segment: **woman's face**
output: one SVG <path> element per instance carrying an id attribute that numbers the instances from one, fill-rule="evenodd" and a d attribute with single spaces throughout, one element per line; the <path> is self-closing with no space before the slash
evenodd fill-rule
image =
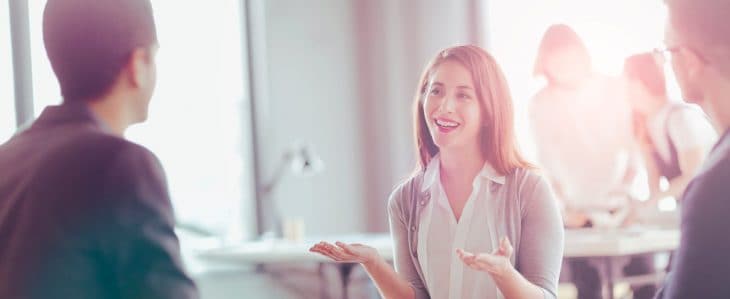
<path id="1" fill-rule="evenodd" d="M 471 148 L 480 146 L 480 135 L 483 125 L 481 113 L 481 105 L 477 97 L 476 92 L 470 72 L 464 66 L 457 62 L 447 60 L 436 67 L 426 87 L 426 94 L 423 108 L 424 117 L 433 140 L 440 150 L 448 149 Z"/>

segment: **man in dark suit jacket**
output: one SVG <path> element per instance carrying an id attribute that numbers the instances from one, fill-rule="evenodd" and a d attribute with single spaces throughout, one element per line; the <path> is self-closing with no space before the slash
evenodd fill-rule
<path id="1" fill-rule="evenodd" d="M 145 120 L 156 78 L 155 55 L 157 44 L 154 20 L 149 0 L 48 0 L 44 13 L 44 41 L 51 64 L 59 81 L 64 101 L 62 105 L 46 108 L 32 125 L 0 146 L 0 299 L 74 298 L 185 299 L 198 297 L 195 285 L 184 272 L 174 228 L 173 214 L 163 171 L 159 162 L 151 152 L 124 139 L 123 134 L 128 126 Z"/>
<path id="2" fill-rule="evenodd" d="M 730 135 L 730 38 L 730 0 L 665 0 L 670 11 L 665 40 L 673 68 L 685 99 L 700 105 L 713 121 L 716 128 L 722 135 L 696 176 L 686 189 L 682 200 L 681 239 L 670 274 L 662 292 L 657 297 L 670 299 L 691 299 L 730 298 Z"/>

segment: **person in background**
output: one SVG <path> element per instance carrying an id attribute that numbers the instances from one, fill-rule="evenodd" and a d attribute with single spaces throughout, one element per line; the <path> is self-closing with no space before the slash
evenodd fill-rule
<path id="1" fill-rule="evenodd" d="M 631 109 L 623 91 L 624 85 L 620 79 L 606 76 L 594 71 L 587 48 L 577 34 L 568 25 L 558 24 L 548 28 L 541 41 L 534 67 L 534 76 L 546 79 L 546 84 L 531 100 L 529 108 L 531 125 L 539 162 L 551 182 L 564 210 L 565 224 L 568 228 L 584 227 L 588 224 L 601 227 L 615 227 L 620 225 L 622 212 L 627 206 L 627 197 L 638 162 L 631 129 Z"/>
<path id="2" fill-rule="evenodd" d="M 550 181 L 562 205 L 565 228 L 614 228 L 622 226 L 631 219 L 632 203 L 632 187 L 639 161 L 631 125 L 631 108 L 624 92 L 625 85 L 621 79 L 603 75 L 593 69 L 589 52 L 580 37 L 568 25 L 556 24 L 546 30 L 539 47 L 534 69 L 534 75 L 545 79 L 547 84 L 533 97 L 529 107 L 531 124 L 539 162 Z M 578 291 L 578 299 L 601 298 L 601 283 L 598 271 L 585 260 L 574 260 L 569 263 L 572 280 Z M 644 274 L 654 272 L 653 259 L 649 256 L 635 258 L 623 269 L 627 275 Z M 651 298 L 656 290 L 653 285 L 633 287 L 634 298 Z"/>
<path id="3" fill-rule="evenodd" d="M 59 82 L 63 99 L 63 104 L 45 108 L 37 120 L 0 146 L 0 299 L 91 299 L 98 298 L 131 299 L 198 299 L 198 290 L 183 269 L 178 240 L 174 231 L 174 219 L 164 174 L 158 159 L 148 150 L 123 138 L 123 134 L 130 125 L 146 120 L 148 107 L 156 82 L 155 56 L 158 48 L 154 18 L 149 0 L 47 0 L 43 16 L 43 39 L 52 68 Z"/>
<path id="4" fill-rule="evenodd" d="M 700 111 L 684 103 L 671 101 L 667 93 L 665 78 L 663 70 L 663 59 L 654 53 L 643 53 L 631 56 L 625 60 L 624 75 L 627 81 L 627 90 L 634 112 L 634 132 L 647 170 L 650 195 L 646 204 L 651 207 L 655 207 L 659 199 L 667 197 L 680 198 L 690 180 L 694 177 L 709 150 L 716 140 L 716 134 L 706 116 Z M 668 188 L 661 190 L 660 183 L 662 177 L 668 181 Z"/>
<path id="5" fill-rule="evenodd" d="M 467 45 L 444 49 L 428 64 L 418 84 L 414 102 L 414 132 L 419 163 L 415 174 L 392 192 L 388 206 L 391 234 L 393 239 L 395 271 L 373 248 L 366 245 L 322 242 L 309 249 L 339 262 L 355 262 L 363 265 L 384 298 L 447 298 L 454 299 L 505 298 L 510 299 L 557 298 L 557 285 L 563 253 L 563 230 L 557 205 L 547 182 L 533 170 L 518 151 L 514 135 L 512 102 L 506 81 L 494 58 L 481 48 Z"/>
<path id="6" fill-rule="evenodd" d="M 662 52 L 670 61 L 684 99 L 700 106 L 709 117 L 720 137 L 685 190 L 681 200 L 681 236 L 679 245 L 663 290 L 657 295 L 657 299 L 720 298 L 730 298 L 730 234 L 726 231 L 730 225 L 730 28 L 728 21 L 730 10 L 730 0 L 666 0 L 668 19 L 665 35 L 666 49 Z"/>

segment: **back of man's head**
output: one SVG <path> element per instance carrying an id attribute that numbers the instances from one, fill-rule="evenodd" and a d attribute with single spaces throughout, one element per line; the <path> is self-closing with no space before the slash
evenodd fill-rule
<path id="1" fill-rule="evenodd" d="M 120 72 L 129 60 L 133 49 L 149 47 L 157 42 L 156 30 L 150 0 L 47 0 L 43 18 L 43 36 L 46 49 L 52 68 L 58 79 L 63 97 L 65 102 L 80 101 L 91 101 L 105 94 L 115 82 Z"/>
<path id="2" fill-rule="evenodd" d="M 677 42 L 690 47 L 706 58 L 718 67 L 723 68 L 723 72 L 730 73 L 730 0 L 665 0 L 669 10 L 669 22 L 677 38 Z"/>

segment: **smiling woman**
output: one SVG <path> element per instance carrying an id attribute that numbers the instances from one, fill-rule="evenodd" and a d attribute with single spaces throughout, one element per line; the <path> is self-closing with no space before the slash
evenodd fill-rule
<path id="1" fill-rule="evenodd" d="M 309 249 L 338 261 L 362 264 L 385 298 L 555 298 L 563 250 L 563 231 L 556 203 L 544 179 L 532 171 L 517 149 L 513 133 L 513 111 L 508 87 L 500 68 L 490 54 L 478 47 L 469 45 L 448 48 L 439 52 L 426 68 L 421 78 L 414 100 L 414 132 L 419 160 L 417 170 L 413 176 L 394 190 L 389 201 L 390 230 L 393 238 L 395 272 L 374 249 L 364 244 L 319 243 Z"/>
<path id="2" fill-rule="evenodd" d="M 430 84 L 426 89 L 427 95 L 423 111 L 425 120 L 430 133 L 436 146 L 440 148 L 451 146 L 458 147 L 474 146 L 474 151 L 479 151 L 479 146 L 468 141 L 477 139 L 480 132 L 482 113 L 481 104 L 477 102 L 471 77 L 467 69 L 459 63 L 454 61 L 447 61 L 442 64 L 434 74 Z"/>

